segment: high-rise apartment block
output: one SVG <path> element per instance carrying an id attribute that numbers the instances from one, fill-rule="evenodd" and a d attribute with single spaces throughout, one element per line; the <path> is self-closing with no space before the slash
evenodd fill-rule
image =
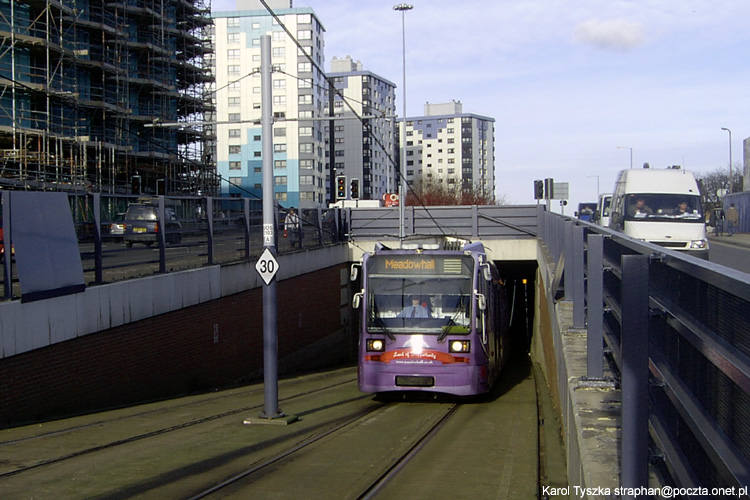
<path id="1" fill-rule="evenodd" d="M 234 196 L 262 196 L 262 184 L 261 81 L 261 36 L 269 35 L 271 39 L 273 134 L 273 164 L 275 197 L 282 205 L 309 208 L 324 205 L 326 195 L 324 157 L 323 121 L 325 101 L 325 80 L 322 72 L 324 61 L 324 28 L 310 7 L 291 8 L 288 1 L 267 1 L 278 17 L 278 21 L 257 1 L 246 0 L 238 2 L 238 10 L 214 13 L 216 58 L 215 62 L 216 92 L 217 171 L 221 177 L 221 192 Z M 294 36 L 302 48 L 287 33 L 284 28 Z"/>
<path id="2" fill-rule="evenodd" d="M 363 70 L 362 64 L 347 57 L 343 59 L 332 58 L 329 76 L 335 86 L 333 119 L 334 163 L 336 175 L 346 175 L 348 184 L 359 178 L 360 190 L 360 199 L 380 200 L 385 193 L 397 192 L 397 160 L 395 129 L 395 84 L 371 72 Z M 329 136 L 331 121 L 325 124 L 326 154 L 330 166 L 330 152 Z"/>
<path id="3" fill-rule="evenodd" d="M 406 140 L 405 174 L 409 186 L 441 185 L 450 190 L 460 190 L 464 192 L 474 192 L 480 195 L 492 197 L 495 189 L 494 158 L 494 119 L 478 115 L 462 112 L 462 103 L 455 101 L 449 103 L 435 104 L 426 103 L 424 107 L 424 116 L 406 118 L 405 134 L 400 134 L 401 140 Z M 399 128 L 403 127 L 403 120 L 399 120 Z"/>
<path id="4" fill-rule="evenodd" d="M 169 193 L 211 192 L 214 185 L 212 136 L 202 125 L 205 115 L 211 111 L 210 10 L 204 0 L 143 0 L 122 2 L 98 0 L 4 0 L 0 2 L 0 142 L 0 184 L 10 188 L 75 191 L 130 192 L 134 176 L 141 180 L 136 184 L 146 192 L 154 192 L 163 185 Z"/>

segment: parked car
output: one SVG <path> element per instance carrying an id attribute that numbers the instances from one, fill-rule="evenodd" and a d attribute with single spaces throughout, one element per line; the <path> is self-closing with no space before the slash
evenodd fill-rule
<path id="1" fill-rule="evenodd" d="M 112 221 L 109 226 L 108 234 L 110 238 L 115 239 L 120 239 L 124 236 L 125 228 L 125 222 L 124 224 L 125 217 L 125 213 L 117 213 Z"/>
<path id="2" fill-rule="evenodd" d="M 131 203 L 124 215 L 124 234 L 123 238 L 128 248 L 132 247 L 134 243 L 144 243 L 147 247 L 156 243 L 160 231 L 165 231 L 165 239 L 167 243 L 177 244 L 181 242 L 182 230 L 182 225 L 177 219 L 174 210 L 168 207 L 165 208 L 165 221 L 158 221 L 158 205 L 146 203 Z"/>

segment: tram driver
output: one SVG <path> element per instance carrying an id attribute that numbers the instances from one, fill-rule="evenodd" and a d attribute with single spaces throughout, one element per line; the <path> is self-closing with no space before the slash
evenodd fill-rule
<path id="1" fill-rule="evenodd" d="M 428 318 L 430 317 L 428 309 L 420 303 L 420 297 L 417 295 L 411 295 L 410 297 L 411 305 L 406 306 L 401 313 L 398 314 L 397 318 Z"/>

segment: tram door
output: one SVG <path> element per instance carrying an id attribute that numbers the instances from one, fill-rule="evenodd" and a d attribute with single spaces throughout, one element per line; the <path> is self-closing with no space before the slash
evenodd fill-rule
<path id="1" fill-rule="evenodd" d="M 481 273 L 480 275 L 478 291 L 485 299 L 478 299 L 477 316 L 476 321 L 478 338 L 481 342 L 483 350 L 486 354 L 491 366 L 495 361 L 495 357 L 498 356 L 494 328 L 495 320 L 491 317 L 491 313 L 495 308 L 491 306 L 491 302 L 494 298 L 491 293 L 490 286 L 490 282 L 486 281 Z M 484 308 L 478 306 L 482 303 L 484 304 Z"/>

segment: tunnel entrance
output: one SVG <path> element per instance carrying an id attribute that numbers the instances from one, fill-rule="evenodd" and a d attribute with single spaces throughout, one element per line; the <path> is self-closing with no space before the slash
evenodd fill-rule
<path id="1" fill-rule="evenodd" d="M 508 311 L 511 337 L 517 341 L 514 346 L 514 351 L 527 353 L 529 351 L 533 329 L 535 306 L 534 302 L 536 273 L 538 265 L 536 261 L 514 260 L 510 261 L 495 261 L 501 276 L 505 282 L 508 301 Z"/>

